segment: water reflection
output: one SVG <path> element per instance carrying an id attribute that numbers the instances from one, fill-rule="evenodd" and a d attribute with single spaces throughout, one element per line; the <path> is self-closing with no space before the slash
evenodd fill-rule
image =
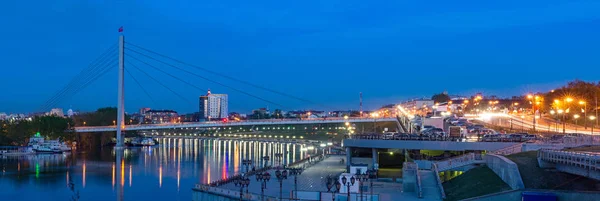
<path id="1" fill-rule="evenodd" d="M 159 139 L 160 145 L 153 147 L 136 148 L 116 150 L 106 147 L 96 150 L 80 151 L 79 153 L 0 157 L 0 166 L 3 170 L 0 179 L 0 197 L 9 200 L 68 200 L 72 197 L 74 192 L 78 191 L 82 200 L 191 200 L 192 196 L 191 187 L 196 183 L 206 183 L 225 178 L 233 174 L 237 174 L 253 167 L 258 168 L 268 165 L 278 164 L 279 160 L 274 157 L 274 153 L 282 153 L 281 163 L 289 163 L 301 159 L 309 152 L 301 150 L 302 145 L 298 144 L 249 141 L 194 139 L 166 139 Z M 254 165 L 246 167 L 242 165 L 241 160 L 250 159 L 254 161 Z M 72 180 L 74 191 L 66 188 Z M 270 160 L 263 160 L 263 156 L 270 156 Z"/>

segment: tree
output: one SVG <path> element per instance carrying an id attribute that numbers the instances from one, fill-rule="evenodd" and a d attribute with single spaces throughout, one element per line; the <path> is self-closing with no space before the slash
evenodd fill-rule
<path id="1" fill-rule="evenodd" d="M 281 113 L 283 112 L 279 109 L 275 109 L 272 115 L 271 114 L 271 118 L 282 118 L 285 116 Z"/>
<path id="2" fill-rule="evenodd" d="M 546 93 L 542 94 L 544 98 L 544 106 L 547 108 L 546 113 L 551 109 L 557 110 L 558 109 L 564 109 L 562 110 L 570 109 L 571 113 L 583 113 L 583 109 L 587 109 L 588 115 L 596 110 L 594 109 L 596 96 L 600 96 L 600 83 L 588 82 L 580 80 L 575 80 L 570 82 L 569 82 L 564 86 Z M 572 115 L 569 115 L 564 118 L 570 119 Z M 573 100 L 570 102 L 565 101 L 569 98 Z M 582 104 L 578 104 L 581 100 Z"/>
<path id="3" fill-rule="evenodd" d="M 433 95 L 431 99 L 436 103 L 440 103 L 447 102 L 451 100 L 449 96 L 448 95 L 444 93 L 439 93 L 441 94 L 437 94 Z"/>
<path id="4" fill-rule="evenodd" d="M 74 133 L 67 131 L 73 124 L 72 119 L 54 116 L 39 116 L 34 118 L 31 120 L 20 120 L 12 122 L 4 121 L 2 124 L 3 128 L 1 132 L 0 144 L 5 145 L 25 145 L 30 137 L 39 132 L 43 136 L 52 139 L 62 138 L 60 140 L 74 140 Z"/>

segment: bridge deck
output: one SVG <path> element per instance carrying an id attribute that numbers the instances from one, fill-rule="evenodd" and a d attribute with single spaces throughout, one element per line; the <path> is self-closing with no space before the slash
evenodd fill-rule
<path id="1" fill-rule="evenodd" d="M 342 118 L 315 118 L 313 119 L 276 119 L 258 120 L 236 121 L 226 122 L 218 121 L 196 122 L 169 123 L 159 124 L 126 125 L 122 130 L 126 131 L 135 130 L 147 130 L 187 128 L 203 128 L 218 127 L 241 126 L 270 125 L 287 125 L 310 124 L 318 124 L 341 123 L 350 122 L 348 123 L 379 122 L 396 122 L 397 118 L 350 118 L 346 119 Z M 74 132 L 103 132 L 116 131 L 116 126 L 89 126 L 87 127 L 75 127 Z"/>

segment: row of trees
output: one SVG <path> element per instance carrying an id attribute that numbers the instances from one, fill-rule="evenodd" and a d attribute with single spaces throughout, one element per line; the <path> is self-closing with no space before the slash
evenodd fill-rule
<path id="1" fill-rule="evenodd" d="M 118 110 L 114 107 L 107 107 L 105 108 L 101 108 L 94 112 L 80 114 L 69 118 L 53 116 L 35 116 L 31 121 L 27 120 L 22 120 L 10 122 L 8 121 L 0 121 L 1 126 L 0 133 L 0 145 L 26 145 L 29 138 L 39 132 L 41 135 L 50 139 L 60 139 L 65 141 L 84 140 L 80 138 L 77 138 L 75 133 L 67 131 L 74 126 L 106 126 L 113 125 Z M 112 131 L 98 135 L 105 139 L 101 141 L 108 141 L 114 134 Z M 125 121 L 129 123 L 129 116 L 125 115 Z"/>
<path id="2" fill-rule="evenodd" d="M 67 132 L 68 129 L 73 123 L 72 119 L 54 116 L 37 116 L 39 117 L 33 117 L 32 121 L 26 120 L 12 121 L 14 122 L 4 121 L 0 122 L 3 126 L 0 130 L 0 145 L 26 145 L 29 138 L 39 132 L 43 136 L 54 139 L 59 138 L 63 140 L 73 140 L 75 135 L 71 132 Z"/>
<path id="3" fill-rule="evenodd" d="M 569 109 L 571 115 L 565 115 L 565 119 L 571 119 L 574 114 L 582 114 L 587 113 L 587 115 L 596 115 L 597 110 L 599 110 L 597 99 L 600 98 L 600 82 L 595 83 L 593 82 L 587 82 L 580 80 L 576 80 L 568 83 L 564 86 L 546 93 L 537 94 L 542 96 L 543 100 L 543 104 L 541 104 L 540 111 L 547 113 L 552 110 L 556 111 L 560 109 L 565 110 Z"/>

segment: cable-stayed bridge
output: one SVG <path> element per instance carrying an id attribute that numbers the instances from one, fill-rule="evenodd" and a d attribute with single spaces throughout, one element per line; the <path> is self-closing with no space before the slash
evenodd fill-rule
<path id="1" fill-rule="evenodd" d="M 118 69 L 117 108 L 117 115 L 114 126 L 74 126 L 74 132 L 94 132 L 117 131 L 117 146 L 123 145 L 122 131 L 148 130 L 178 128 L 203 128 L 219 126 L 279 125 L 310 124 L 375 122 L 390 121 L 397 122 L 396 118 L 351 118 L 347 119 L 335 118 L 304 119 L 256 120 L 224 122 L 217 121 L 159 124 L 126 125 L 124 121 L 125 101 L 125 79 L 126 73 L 155 105 L 155 100 L 151 95 L 152 90 L 147 90 L 142 83 L 140 77 L 144 77 L 148 80 L 151 80 L 167 90 L 180 99 L 191 105 L 196 105 L 175 89 L 161 81 L 164 77 L 168 77 L 193 88 L 203 91 L 210 87 L 201 87 L 197 84 L 181 77 L 178 73 L 204 80 L 212 86 L 222 87 L 229 92 L 238 93 L 263 102 L 269 105 L 283 109 L 289 108 L 283 104 L 276 102 L 247 89 L 251 88 L 295 100 L 314 106 L 318 106 L 334 110 L 330 107 L 319 104 L 302 97 L 279 91 L 243 80 L 203 67 L 182 61 L 142 46 L 125 41 L 125 37 L 120 34 L 118 43 L 111 46 L 88 66 L 78 74 L 64 87 L 58 91 L 39 107 L 38 111 L 47 111 L 69 99 L 112 70 Z M 213 78 L 235 82 L 246 88 L 242 89 Z M 160 78 L 154 74 L 161 74 Z"/>

